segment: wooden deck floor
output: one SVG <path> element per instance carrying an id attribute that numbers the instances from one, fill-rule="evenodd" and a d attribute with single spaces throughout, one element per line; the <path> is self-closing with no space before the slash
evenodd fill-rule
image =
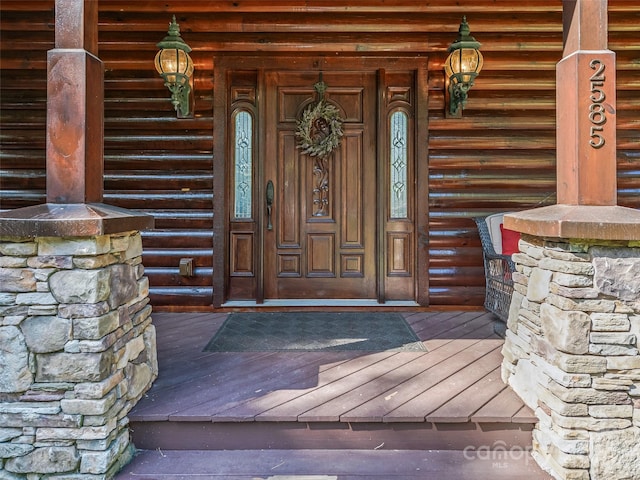
<path id="1" fill-rule="evenodd" d="M 283 352 L 210 353 L 201 351 L 226 318 L 226 314 L 204 313 L 154 313 L 153 318 L 157 328 L 160 375 L 152 388 L 131 414 L 134 442 L 139 448 L 196 449 L 272 448 L 327 448 L 323 441 L 329 429 L 334 432 L 331 442 L 339 438 L 347 448 L 375 448 L 377 441 L 385 442 L 384 448 L 462 448 L 470 443 L 469 434 L 483 433 L 482 441 L 500 441 L 507 445 L 530 444 L 530 431 L 536 419 L 531 411 L 500 379 L 502 339 L 493 333 L 493 317 L 483 312 L 421 312 L 403 314 L 429 352 Z M 181 434 L 172 435 L 167 428 L 179 426 Z M 384 435 L 373 435 L 372 431 L 385 431 Z M 208 423 L 208 433 L 202 429 Z M 438 435 L 424 435 L 430 431 Z"/>
<path id="2" fill-rule="evenodd" d="M 352 352 L 313 353 L 285 352 L 208 353 L 201 351 L 227 317 L 223 314 L 194 314 L 154 313 L 154 322 L 157 327 L 160 376 L 150 391 L 130 415 L 133 440 L 140 452 L 116 478 L 120 480 L 182 479 L 194 477 L 199 479 L 314 478 L 345 480 L 370 479 L 469 479 L 550 480 L 528 453 L 535 416 L 499 378 L 502 340 L 493 333 L 493 316 L 480 312 L 425 312 L 404 314 L 429 352 Z"/>

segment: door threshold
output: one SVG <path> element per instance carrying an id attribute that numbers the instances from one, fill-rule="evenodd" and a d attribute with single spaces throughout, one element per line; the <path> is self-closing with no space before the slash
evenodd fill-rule
<path id="1" fill-rule="evenodd" d="M 419 304 L 413 301 L 388 301 L 384 303 L 380 303 L 376 300 L 372 299 L 274 299 L 270 300 L 266 300 L 262 303 L 258 303 L 254 301 L 244 300 L 228 301 L 221 305 L 222 308 L 245 308 L 278 307 L 374 307 L 378 308 L 391 307 L 419 307 Z"/>

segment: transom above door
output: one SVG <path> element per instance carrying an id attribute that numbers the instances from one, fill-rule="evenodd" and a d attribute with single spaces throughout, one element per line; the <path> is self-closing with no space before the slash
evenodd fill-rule
<path id="1" fill-rule="evenodd" d="M 425 155 L 417 141 L 420 124 L 419 104 L 426 105 L 426 67 L 424 59 L 294 58 L 255 57 L 216 58 L 214 130 L 216 160 L 215 173 L 225 171 L 225 208 L 216 203 L 216 230 L 224 239 L 223 279 L 213 278 L 220 303 L 230 300 L 262 301 L 276 299 L 409 301 L 427 303 L 426 250 L 417 236 L 421 225 L 426 225 L 426 192 L 418 192 L 421 154 Z M 307 127 L 307 133 L 321 138 L 341 129 L 339 145 L 329 153 L 303 152 L 300 131 Z M 321 99 L 335 111 L 333 126 L 324 124 L 324 118 L 312 115 Z"/>

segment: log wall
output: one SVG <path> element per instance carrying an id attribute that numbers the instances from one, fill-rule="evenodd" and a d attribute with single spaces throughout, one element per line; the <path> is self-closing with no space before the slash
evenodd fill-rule
<path id="1" fill-rule="evenodd" d="M 333 2 L 329 1 L 260 0 L 204 2 L 193 0 L 100 0 L 99 55 L 105 65 L 105 203 L 153 213 L 157 228 L 144 234 L 144 259 L 154 305 L 167 308 L 208 307 L 212 297 L 213 255 L 218 255 L 213 230 L 213 204 L 219 200 L 213 189 L 213 56 L 218 52 L 301 52 L 350 55 L 423 53 L 429 57 L 429 130 L 420 133 L 428 143 L 429 183 L 419 187 L 430 210 L 428 233 L 430 304 L 481 306 L 484 298 L 484 274 L 479 239 L 471 216 L 501 211 L 525 209 L 555 203 L 555 65 L 561 57 L 562 39 L 561 2 L 504 0 L 414 2 L 407 0 Z M 54 47 L 53 0 L 2 0 L 0 7 L 0 135 L 0 209 L 11 209 L 45 202 L 46 51 Z M 618 174 L 620 206 L 640 207 L 640 5 L 622 0 L 609 0 L 609 48 L 617 53 L 618 97 Z M 184 39 L 192 46 L 195 69 L 195 118 L 176 119 L 167 91 L 154 69 L 155 43 L 164 37 L 172 14 L 176 14 Z M 461 119 L 445 119 L 443 64 L 448 46 L 455 38 L 462 15 L 467 15 L 472 34 L 482 43 L 485 64 Z M 178 270 L 179 258 L 194 257 L 196 266 L 195 278 L 180 277 Z"/>

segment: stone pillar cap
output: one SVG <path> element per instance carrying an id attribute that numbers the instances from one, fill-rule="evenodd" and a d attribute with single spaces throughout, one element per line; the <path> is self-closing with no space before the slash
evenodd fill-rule
<path id="1" fill-rule="evenodd" d="M 82 204 L 58 204 L 49 203 L 7 211 L 0 213 L 0 236 L 27 237 L 41 236 L 62 237 L 71 237 L 92 236 L 146 230 L 154 227 L 154 217 L 150 215 L 100 203 Z"/>
<path id="2" fill-rule="evenodd" d="M 543 207 L 520 212 L 511 213 L 504 216 L 504 224 L 505 228 L 540 237 L 593 239 L 602 240 L 637 240 L 640 247 L 640 210 L 618 206 L 597 206 L 557 204 L 552 206 Z"/>

